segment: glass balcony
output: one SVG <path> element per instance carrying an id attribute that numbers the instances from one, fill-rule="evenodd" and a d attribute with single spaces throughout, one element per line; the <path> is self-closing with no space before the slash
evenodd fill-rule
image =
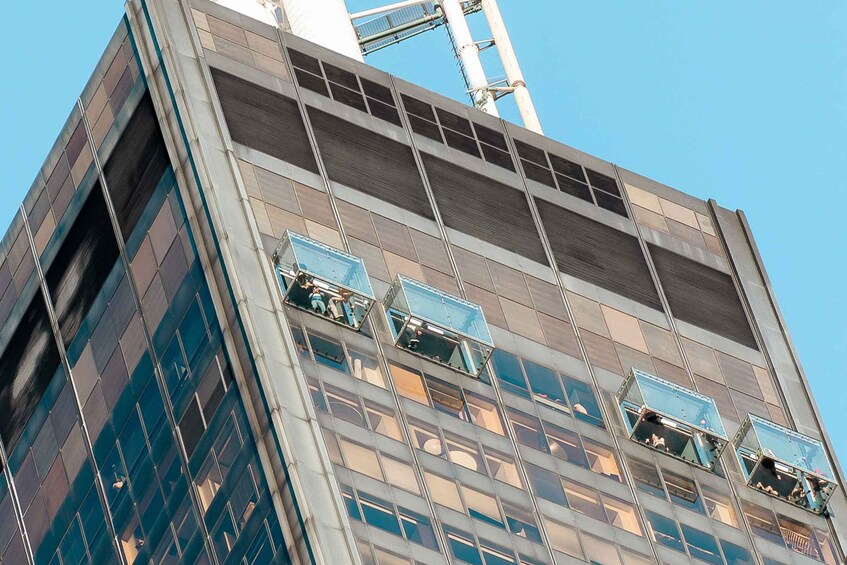
<path id="1" fill-rule="evenodd" d="M 714 400 L 711 398 L 633 368 L 617 394 L 620 410 L 627 430 L 631 439 L 651 448 L 705 469 L 713 469 L 728 439 Z"/>
<path id="2" fill-rule="evenodd" d="M 481 307 L 475 304 L 448 294 L 399 274 L 383 301 L 389 327 L 396 347 L 403 349 L 440 364 L 473 376 L 478 376 L 485 365 L 494 347 L 492 339 Z"/>
<path id="3" fill-rule="evenodd" d="M 817 440 L 754 415 L 749 415 L 734 439 L 736 454 L 748 485 L 762 492 L 818 514 L 825 512 L 827 502 L 837 487 L 832 468 L 822 443 Z"/>
<path id="4" fill-rule="evenodd" d="M 359 258 L 291 231 L 286 231 L 273 256 L 276 273 L 284 293 L 284 301 L 290 305 L 326 318 L 336 323 L 359 330 L 375 300 L 363 260 Z"/>

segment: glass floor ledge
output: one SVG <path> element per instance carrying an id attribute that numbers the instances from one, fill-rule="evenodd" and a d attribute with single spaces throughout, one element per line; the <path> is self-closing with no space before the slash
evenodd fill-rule
<path id="1" fill-rule="evenodd" d="M 422 357 L 466 374 L 477 377 L 483 369 L 495 347 L 481 307 L 477 305 L 401 275 L 397 275 L 383 302 L 384 309 L 394 345 Z"/>
<path id="2" fill-rule="evenodd" d="M 707 470 L 713 470 L 723 450 L 729 441 L 714 399 L 633 368 L 617 393 L 617 402 L 630 439 L 653 449 Z"/>
<path id="3" fill-rule="evenodd" d="M 284 295 L 284 302 L 299 309 L 321 316 L 343 326 L 359 330 L 364 322 L 375 300 L 373 291 L 363 261 L 359 258 L 315 240 L 287 230 L 273 255 L 274 267 Z"/>
<path id="4" fill-rule="evenodd" d="M 833 470 L 822 442 L 760 417 L 751 414 L 742 425 L 734 440 L 736 455 L 748 486 L 794 505 L 818 514 L 825 513 L 828 501 L 837 488 Z"/>

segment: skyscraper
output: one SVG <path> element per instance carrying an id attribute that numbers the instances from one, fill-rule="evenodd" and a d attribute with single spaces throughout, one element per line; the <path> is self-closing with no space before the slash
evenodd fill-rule
<path id="1" fill-rule="evenodd" d="M 5 563 L 414 563 L 642 565 L 652 563 L 773 564 L 844 563 L 846 503 L 839 469 L 743 214 L 699 199 L 431 92 L 205 0 L 133 0 L 0 246 L 0 559 Z"/>

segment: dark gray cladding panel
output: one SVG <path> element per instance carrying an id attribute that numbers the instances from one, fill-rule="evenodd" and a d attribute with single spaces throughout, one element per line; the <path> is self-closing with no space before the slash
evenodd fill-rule
<path id="1" fill-rule="evenodd" d="M 487 242 L 546 265 L 547 259 L 524 193 L 516 189 L 433 156 L 422 154 L 426 171 L 445 225 Z"/>
<path id="2" fill-rule="evenodd" d="M 108 188 L 123 237 L 127 239 L 135 226 L 169 163 L 169 160 L 150 96 L 146 94 L 136 109 L 104 167 L 104 172 Z"/>
<path id="3" fill-rule="evenodd" d="M 753 349 L 758 348 L 731 276 L 655 245 L 648 244 L 654 263 L 674 317 L 735 341 Z"/>
<path id="4" fill-rule="evenodd" d="M 319 150 L 331 180 L 360 191 L 432 220 L 434 215 L 410 147 L 317 109 L 309 107 L 308 111 L 315 133 Z"/>
<path id="5" fill-rule="evenodd" d="M 314 173 L 319 173 L 301 114 L 295 100 L 264 88 L 212 67 L 211 72 L 221 105 L 226 123 L 233 141 L 252 148 Z"/>
<path id="6" fill-rule="evenodd" d="M 58 348 L 53 335 L 42 293 L 37 293 L 27 309 L 0 359 L 0 435 L 9 453 L 13 449 L 59 366 L 60 360 Z"/>
<path id="7" fill-rule="evenodd" d="M 45 277 L 58 322 L 63 341 L 69 345 L 72 341 L 117 259 L 119 254 L 117 242 L 109 219 L 107 207 L 98 182 L 92 191 L 67 235 L 55 259 L 47 271 Z"/>
<path id="8" fill-rule="evenodd" d="M 661 311 L 662 305 L 640 246 L 635 237 L 540 199 L 535 199 L 559 269 L 564 273 L 596 285 L 630 299 Z"/>

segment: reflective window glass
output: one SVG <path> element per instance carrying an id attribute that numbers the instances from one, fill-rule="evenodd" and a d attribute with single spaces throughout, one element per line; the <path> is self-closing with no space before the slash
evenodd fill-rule
<path id="1" fill-rule="evenodd" d="M 603 522 L 607 522 L 607 518 L 600 501 L 599 495 L 597 491 L 593 489 L 572 481 L 562 479 L 569 506 L 573 509 Z"/>
<path id="2" fill-rule="evenodd" d="M 555 550 L 578 559 L 584 559 L 584 555 L 579 540 L 576 530 L 573 527 L 547 519 L 546 524 L 551 545 Z"/>
<path id="3" fill-rule="evenodd" d="M 424 404 L 429 405 L 429 401 L 422 376 L 417 372 L 407 367 L 392 363 L 390 363 L 390 369 L 398 394 L 415 401 Z"/>
<path id="4" fill-rule="evenodd" d="M 622 481 L 621 474 L 616 458 L 612 449 L 602 444 L 587 439 L 583 439 L 583 443 L 590 467 L 594 472 L 599 474 L 604 475 L 617 481 Z"/>
<path id="5" fill-rule="evenodd" d="M 712 518 L 733 527 L 738 527 L 738 521 L 737 516 L 730 498 L 727 494 L 722 493 L 711 487 L 705 484 L 701 484 L 702 492 L 708 515 Z"/>
<path id="6" fill-rule="evenodd" d="M 468 409 L 473 423 L 478 426 L 501 436 L 505 436 L 505 432 L 500 412 L 496 404 L 491 400 L 480 395 L 470 392 L 465 393 Z"/>
<path id="7" fill-rule="evenodd" d="M 666 470 L 663 470 L 663 475 L 667 491 L 672 501 L 678 505 L 700 513 L 705 513 L 705 511 L 694 481 Z"/>
<path id="8" fill-rule="evenodd" d="M 727 565 L 753 565 L 754 561 L 749 551 L 745 548 L 732 543 L 722 539 L 721 538 L 720 542 Z M 765 562 L 767 564 L 768 560 L 766 557 Z"/>
<path id="9" fill-rule="evenodd" d="M 539 419 L 535 417 L 507 407 L 507 414 L 512 425 L 518 442 L 526 446 L 546 453 L 550 452 L 544 433 L 544 430 Z"/>
<path id="10" fill-rule="evenodd" d="M 714 565 L 723 565 L 723 560 L 721 556 L 717 541 L 713 535 L 707 533 L 684 524 L 681 524 L 682 532 L 685 539 L 688 550 L 691 556 Z"/>
<path id="11" fill-rule="evenodd" d="M 644 462 L 633 458 L 628 458 L 630 470 L 638 490 L 651 494 L 660 498 L 665 499 L 665 493 L 658 470 L 653 464 Z"/>
<path id="12" fill-rule="evenodd" d="M 328 337 L 310 333 L 309 339 L 317 362 L 333 369 L 343 372 L 348 373 L 349 369 L 343 347 L 340 342 Z"/>
<path id="13" fill-rule="evenodd" d="M 558 475 L 554 473 L 530 464 L 526 464 L 527 473 L 533 490 L 538 497 L 564 506 L 568 506 L 568 501 L 565 496 L 561 481 Z"/>
<path id="14" fill-rule="evenodd" d="M 520 360 L 515 356 L 499 349 L 495 349 L 492 354 L 491 360 L 494 370 L 504 389 L 514 393 L 528 398 L 529 394 L 526 383 L 521 368 Z"/>
<path id="15" fill-rule="evenodd" d="M 567 395 L 570 401 L 574 416 L 578 419 L 599 427 L 605 427 L 600 409 L 593 391 L 590 385 L 567 376 L 563 375 L 563 380 Z"/>
<path id="16" fill-rule="evenodd" d="M 557 458 L 585 468 L 589 468 L 589 462 L 579 437 L 576 433 L 570 431 L 545 421 L 544 428 L 550 448 L 551 454 Z"/>
<path id="17" fill-rule="evenodd" d="M 363 519 L 369 524 L 398 536 L 402 535 L 399 523 L 392 504 L 388 502 L 367 494 L 359 492 L 359 499 L 361 506 Z"/>
<path id="18" fill-rule="evenodd" d="M 561 383 L 556 372 L 552 370 L 527 360 L 523 360 L 523 366 L 532 391 L 536 395 L 544 400 L 567 408 L 567 401 L 564 394 Z"/>
<path id="19" fill-rule="evenodd" d="M 658 514 L 648 510 L 645 511 L 651 535 L 655 542 L 684 553 L 683 544 L 676 522 L 672 519 Z"/>

